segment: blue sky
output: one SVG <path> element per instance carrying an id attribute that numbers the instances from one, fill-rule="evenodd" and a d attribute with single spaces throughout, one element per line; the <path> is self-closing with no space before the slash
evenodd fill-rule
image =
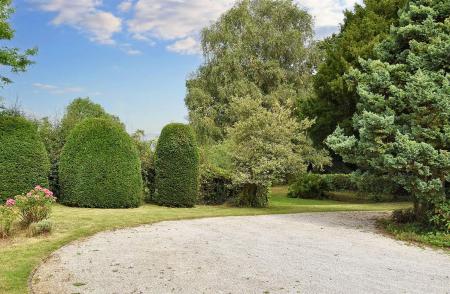
<path id="1" fill-rule="evenodd" d="M 130 132 L 142 128 L 150 136 L 157 135 L 165 124 L 171 122 L 184 122 L 188 113 L 184 105 L 185 80 L 202 62 L 198 44 L 199 30 L 215 20 L 233 4 L 233 0 L 27 0 L 17 0 L 12 3 L 17 10 L 10 20 L 16 31 L 16 38 L 7 45 L 22 48 L 38 47 L 40 53 L 33 59 L 37 62 L 26 72 L 11 76 L 14 83 L 0 90 L 0 94 L 10 105 L 17 99 L 26 112 L 37 117 L 61 117 L 67 104 L 76 97 L 89 97 L 94 101 L 101 104 L 107 111 L 120 117 Z M 351 8 L 357 0 L 295 0 L 299 5 L 307 10 L 315 17 L 316 31 L 319 38 L 336 31 L 343 15 L 342 10 Z"/>

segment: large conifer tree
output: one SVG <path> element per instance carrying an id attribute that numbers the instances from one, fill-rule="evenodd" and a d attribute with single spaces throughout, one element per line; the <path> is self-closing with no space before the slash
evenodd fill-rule
<path id="1" fill-rule="evenodd" d="M 352 76 L 357 84 L 357 89 L 360 101 L 353 119 L 353 126 L 357 132 L 357 136 L 346 136 L 339 127 L 327 140 L 327 145 L 343 157 L 344 161 L 356 164 L 363 170 L 373 173 L 386 175 L 390 177 L 410 192 L 415 203 L 416 216 L 423 221 L 428 222 L 445 230 L 449 230 L 450 220 L 450 201 L 444 187 L 449 178 L 450 164 L 450 2 L 443 0 L 411 0 L 405 9 L 401 12 L 398 26 L 392 28 L 389 38 L 377 47 L 376 52 L 379 60 L 361 60 L 362 70 L 353 70 Z"/>

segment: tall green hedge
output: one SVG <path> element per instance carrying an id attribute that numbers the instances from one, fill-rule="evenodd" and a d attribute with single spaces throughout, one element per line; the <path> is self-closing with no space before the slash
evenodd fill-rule
<path id="1" fill-rule="evenodd" d="M 28 191 L 37 185 L 48 187 L 48 179 L 50 164 L 46 150 L 37 132 L 37 127 L 24 118 L 18 116 L 0 115 L 0 203 L 4 201 L 5 199 Z"/>
<path id="2" fill-rule="evenodd" d="M 196 204 L 198 191 L 199 163 L 199 156 L 197 144 L 193 130 L 187 125 L 177 123 L 173 123 L 164 127 L 158 141 L 156 149 L 156 159 L 155 163 L 156 173 L 156 191 L 154 197 L 155 202 L 162 205 L 177 207 L 191 207 Z"/>
<path id="3" fill-rule="evenodd" d="M 106 118 L 87 119 L 78 125 L 72 130 L 62 151 L 59 166 L 61 193 L 61 202 L 67 205 L 82 207 L 111 208 L 120 208 L 137 207 L 141 203 L 142 193 L 142 186 L 141 167 L 138 153 L 130 137 L 118 123 Z"/>

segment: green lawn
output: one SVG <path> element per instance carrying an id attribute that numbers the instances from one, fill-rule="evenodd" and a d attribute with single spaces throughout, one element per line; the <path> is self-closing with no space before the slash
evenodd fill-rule
<path id="1" fill-rule="evenodd" d="M 19 233 L 11 240 L 0 240 L 0 293 L 26 293 L 28 278 L 35 267 L 52 252 L 64 245 L 74 240 L 89 236 L 101 231 L 169 220 L 209 217 L 247 215 L 276 214 L 311 212 L 349 211 L 371 211 L 390 210 L 409 207 L 410 203 L 380 203 L 360 204 L 321 200 L 313 200 L 291 199 L 286 197 L 286 187 L 277 187 L 272 189 L 270 205 L 268 208 L 257 209 L 247 208 L 236 208 L 221 206 L 198 206 L 194 208 L 167 208 L 151 205 L 147 205 L 134 209 L 124 209 L 112 210 L 71 208 L 59 205 L 55 205 L 51 219 L 56 225 L 51 235 L 31 238 L 24 237 L 24 233 Z"/>

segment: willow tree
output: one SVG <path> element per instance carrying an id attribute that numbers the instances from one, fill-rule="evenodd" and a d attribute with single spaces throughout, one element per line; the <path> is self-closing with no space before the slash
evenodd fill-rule
<path id="1" fill-rule="evenodd" d="M 450 230 L 450 199 L 444 188 L 450 176 L 450 37 L 450 2 L 443 0 L 411 0 L 400 16 L 399 25 L 392 28 L 388 39 L 377 47 L 376 52 L 379 60 L 360 60 L 362 70 L 352 70 L 351 76 L 356 83 L 360 101 L 357 112 L 353 118 L 353 126 L 359 136 L 346 136 L 339 127 L 327 140 L 327 144 L 346 161 L 357 164 L 360 168 L 371 173 L 387 175 L 410 192 L 414 200 L 417 219 L 428 223 L 445 230 Z"/>
<path id="2" fill-rule="evenodd" d="M 286 105 L 287 101 L 300 99 L 311 86 L 311 78 L 313 70 L 314 58 L 312 19 L 310 15 L 289 0 L 274 1 L 270 0 L 244 0 L 238 2 L 216 22 L 202 31 L 202 46 L 205 62 L 187 83 L 187 95 L 185 100 L 189 111 L 189 119 L 194 128 L 201 143 L 222 141 L 226 136 L 226 130 L 235 123 L 237 119 L 230 107 L 232 100 L 237 97 L 244 97 L 248 95 L 262 95 L 264 99 L 277 99 L 281 104 Z M 264 106 L 270 110 L 271 101 L 264 101 Z"/>
<path id="3" fill-rule="evenodd" d="M 315 68 L 316 56 L 313 39 L 312 17 L 290 0 L 244 0 L 238 2 L 215 23 L 202 31 L 202 45 L 205 62 L 187 83 L 188 93 L 186 99 L 186 104 L 189 110 L 189 118 L 202 145 L 222 143 L 227 146 L 232 163 L 233 183 L 241 187 L 242 192 L 238 200 L 239 205 L 258 206 L 267 206 L 267 188 L 275 181 L 283 179 L 289 174 L 304 171 L 312 157 L 305 156 L 311 154 L 312 145 L 307 136 L 307 130 L 313 122 L 309 120 L 299 121 L 296 112 L 298 101 L 304 99 L 312 87 L 312 75 Z M 326 162 L 327 158 L 323 153 L 319 152 L 322 162 Z"/>

